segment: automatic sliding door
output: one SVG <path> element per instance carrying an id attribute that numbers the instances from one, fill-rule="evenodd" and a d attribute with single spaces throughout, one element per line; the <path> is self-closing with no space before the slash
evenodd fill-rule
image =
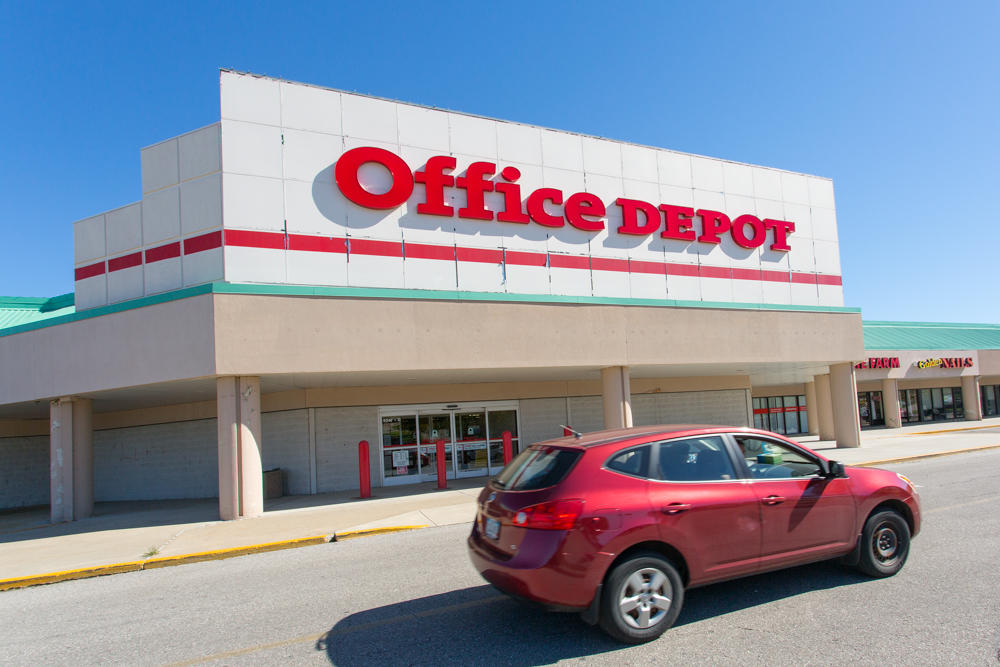
<path id="1" fill-rule="evenodd" d="M 456 426 L 455 434 L 457 470 L 458 477 L 482 476 L 486 474 L 488 469 L 487 422 L 486 412 L 482 410 L 468 412 L 457 412 L 454 417 Z"/>
<path id="2" fill-rule="evenodd" d="M 438 441 L 443 440 L 445 451 L 445 469 L 447 478 L 454 478 L 453 443 L 452 413 L 438 413 L 436 414 L 419 414 L 419 447 L 420 477 L 422 481 L 435 481 L 437 477 L 437 459 L 436 446 Z"/>

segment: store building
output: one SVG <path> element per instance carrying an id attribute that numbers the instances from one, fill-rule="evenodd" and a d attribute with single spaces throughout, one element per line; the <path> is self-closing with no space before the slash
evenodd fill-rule
<path id="1" fill-rule="evenodd" d="M 448 477 L 487 475 L 499 469 L 502 433 L 511 432 L 515 446 L 557 436 L 565 424 L 584 431 L 624 425 L 687 422 L 750 425 L 758 418 L 763 387 L 776 388 L 785 428 L 817 428 L 846 448 L 860 444 L 855 363 L 866 356 L 860 312 L 843 304 L 833 183 L 828 179 L 446 111 L 223 70 L 219 122 L 141 150 L 142 200 L 74 223 L 75 294 L 50 300 L 7 299 L 0 302 L 0 507 L 50 504 L 54 522 L 88 515 L 94 501 L 218 496 L 222 518 L 254 517 L 263 508 L 262 470 L 281 469 L 286 493 L 307 494 L 358 488 L 358 442 L 372 443 L 371 474 L 375 487 L 433 479 L 435 442 L 445 440 Z M 801 403 L 818 407 L 813 420 Z"/>

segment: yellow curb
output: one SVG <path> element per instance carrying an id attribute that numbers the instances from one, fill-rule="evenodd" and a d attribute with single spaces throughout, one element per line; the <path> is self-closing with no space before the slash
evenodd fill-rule
<path id="1" fill-rule="evenodd" d="M 395 526 L 379 528 L 365 529 L 335 533 L 331 541 L 335 542 L 374 535 L 412 530 L 425 528 L 429 525 L 407 525 L 405 526 Z"/>
<path id="2" fill-rule="evenodd" d="M 902 435 L 926 435 L 942 433 L 988 429 L 1000 427 L 1000 425 L 990 425 L 988 426 L 962 427 L 958 428 L 933 430 L 929 431 L 915 432 L 908 433 Z"/>
<path id="3" fill-rule="evenodd" d="M 863 463 L 851 464 L 855 467 L 867 467 L 900 462 L 904 462 L 946 456 L 956 454 L 995 449 L 1000 448 L 1000 444 L 976 447 L 959 449 L 933 453 L 900 457 L 867 462 Z"/>
<path id="4" fill-rule="evenodd" d="M 165 557 L 141 561 L 136 561 L 50 573 L 0 580 L 0 591 L 85 578 L 150 569 L 155 569 L 183 564 L 230 558 L 245 555 L 322 544 L 332 541 L 329 536 L 317 536 L 217 550 L 171 557 Z"/>
<path id="5" fill-rule="evenodd" d="M 139 561 L 130 562 L 101 566 L 84 568 L 0 580 L 0 591 L 9 590 L 31 586 L 119 573 L 137 571 L 143 569 L 143 563 Z"/>

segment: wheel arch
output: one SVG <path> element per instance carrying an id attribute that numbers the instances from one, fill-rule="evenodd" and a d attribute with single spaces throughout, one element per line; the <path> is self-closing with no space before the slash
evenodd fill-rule
<path id="1" fill-rule="evenodd" d="M 649 540 L 634 544 L 621 552 L 613 561 L 609 563 L 602 577 L 602 583 L 606 580 L 609 573 L 621 562 L 640 552 L 652 552 L 662 555 L 674 565 L 678 572 L 685 587 L 687 586 L 690 580 L 690 574 L 686 559 L 680 551 L 670 544 L 655 540 Z"/>
<path id="2" fill-rule="evenodd" d="M 904 501 L 896 499 L 885 499 L 875 506 L 868 514 L 865 518 L 866 523 L 871 516 L 883 510 L 891 510 L 896 512 L 902 516 L 906 522 L 911 534 L 915 531 L 914 518 L 911 510 Z"/>

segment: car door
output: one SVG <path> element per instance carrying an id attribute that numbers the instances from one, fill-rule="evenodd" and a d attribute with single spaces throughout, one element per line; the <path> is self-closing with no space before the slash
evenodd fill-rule
<path id="1" fill-rule="evenodd" d="M 855 544 L 855 503 L 848 479 L 823 477 L 818 459 L 809 452 L 774 439 L 736 434 L 734 438 L 750 477 L 750 485 L 760 505 L 762 530 L 761 568 L 765 570 L 818 560 L 844 553 Z"/>
<path id="2" fill-rule="evenodd" d="M 657 444 L 649 490 L 653 512 L 657 518 L 662 539 L 679 550 L 686 559 L 692 584 L 696 585 L 752 573 L 757 570 L 761 543 L 760 509 L 758 499 L 747 480 L 742 479 L 722 435 L 710 435 L 665 441 Z"/>

